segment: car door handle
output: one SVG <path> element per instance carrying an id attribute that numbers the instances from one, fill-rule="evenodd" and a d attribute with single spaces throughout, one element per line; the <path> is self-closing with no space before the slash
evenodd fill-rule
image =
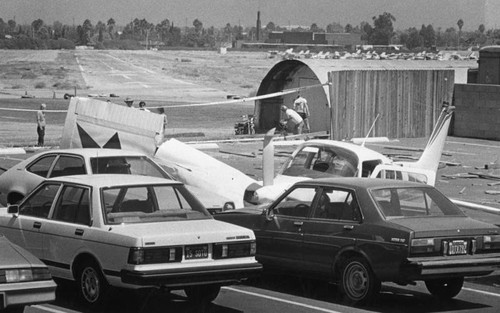
<path id="1" fill-rule="evenodd" d="M 294 224 L 294 226 L 298 227 L 302 227 L 303 226 L 303 222 L 299 221 L 296 221 L 292 224 Z"/>
<path id="2" fill-rule="evenodd" d="M 344 228 L 346 230 L 353 230 L 354 229 L 354 225 L 344 225 L 343 229 Z"/>
<path id="3" fill-rule="evenodd" d="M 75 235 L 82 236 L 84 234 L 84 230 L 82 229 L 76 229 L 75 231 Z"/>
<path id="4" fill-rule="evenodd" d="M 33 224 L 33 228 L 38 229 L 40 229 L 42 225 L 42 223 L 40 222 L 34 222 Z"/>

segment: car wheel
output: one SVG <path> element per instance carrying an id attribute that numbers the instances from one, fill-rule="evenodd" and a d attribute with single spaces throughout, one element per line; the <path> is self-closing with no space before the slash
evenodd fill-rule
<path id="1" fill-rule="evenodd" d="M 456 296 L 461 290 L 463 286 L 464 281 L 464 277 L 459 277 L 455 278 L 439 279 L 427 280 L 424 282 L 429 292 L 434 296 L 443 299 L 450 299 Z"/>
<path id="2" fill-rule="evenodd" d="M 97 262 L 89 261 L 83 264 L 80 268 L 78 276 L 79 293 L 81 298 L 85 304 L 91 307 L 100 307 L 104 303 L 104 299 L 108 289 L 108 285 L 99 267 L 96 263 Z"/>
<path id="3" fill-rule="evenodd" d="M 209 302 L 214 301 L 217 297 L 220 291 L 221 287 L 220 285 L 201 285 L 199 286 L 194 286 L 186 287 L 184 290 L 187 296 L 189 301 L 194 303 Z"/>
<path id="4" fill-rule="evenodd" d="M 340 286 L 342 295 L 345 302 L 353 305 L 357 304 L 361 305 L 370 302 L 376 294 L 380 291 L 381 283 L 379 279 L 375 276 L 366 260 L 360 257 L 354 257 L 345 261 L 341 269 Z"/>

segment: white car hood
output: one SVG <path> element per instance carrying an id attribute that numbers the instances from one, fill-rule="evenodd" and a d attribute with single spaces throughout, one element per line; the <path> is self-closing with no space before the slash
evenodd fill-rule
<path id="1" fill-rule="evenodd" d="M 110 232 L 137 238 L 142 241 L 141 245 L 149 247 L 172 245 L 198 244 L 220 242 L 228 242 L 255 239 L 253 231 L 249 229 L 212 219 L 199 220 L 177 221 L 154 223 L 128 224 L 121 224 L 110 227 Z"/>

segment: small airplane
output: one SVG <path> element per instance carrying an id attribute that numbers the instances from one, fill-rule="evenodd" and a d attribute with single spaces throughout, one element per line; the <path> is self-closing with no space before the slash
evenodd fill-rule
<path id="1" fill-rule="evenodd" d="M 440 160 L 453 112 L 455 108 L 445 103 L 425 148 L 418 161 L 414 162 L 395 162 L 382 154 L 364 146 L 366 138 L 362 145 L 341 141 L 320 139 L 307 141 L 298 146 L 281 168 L 271 184 L 265 184 L 260 188 L 246 190 L 245 201 L 254 204 L 258 204 L 272 201 L 292 185 L 301 180 L 324 177 L 359 177 L 380 178 L 420 182 L 434 186 L 436 181 L 436 176 Z M 273 164 L 271 160 L 263 160 L 264 170 L 273 171 L 272 166 L 265 164 Z M 272 153 L 263 153 L 264 157 Z"/>

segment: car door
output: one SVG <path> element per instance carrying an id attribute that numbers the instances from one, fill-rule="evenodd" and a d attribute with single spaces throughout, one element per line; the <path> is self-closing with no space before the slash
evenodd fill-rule
<path id="1" fill-rule="evenodd" d="M 49 265 L 54 276 L 71 279 L 70 266 L 76 253 L 85 247 L 85 240 L 89 231 L 91 222 L 90 205 L 90 187 L 84 186 L 65 184 L 62 188 L 52 214 L 50 222 L 44 230 L 44 262 Z"/>
<path id="2" fill-rule="evenodd" d="M 259 239 L 258 243 L 258 254 L 266 264 L 282 267 L 300 269 L 302 266 L 302 255 L 303 235 L 302 228 L 304 223 L 309 217 L 315 195 L 315 187 L 302 187 L 298 186 L 290 190 L 269 208 L 268 219 L 262 226 L 262 228 L 256 231 L 256 235 Z"/>
<path id="3" fill-rule="evenodd" d="M 2 232 L 13 242 L 26 249 L 39 258 L 43 260 L 43 232 L 49 222 L 48 217 L 54 200 L 60 188 L 61 184 L 55 183 L 48 183 L 41 186 L 19 205 L 19 213 L 11 216 L 9 222 L 2 221 Z"/>
<path id="4" fill-rule="evenodd" d="M 354 233 L 359 226 L 361 219 L 360 211 L 353 191 L 344 189 L 326 187 L 317 193 L 320 193 L 311 218 L 304 221 L 303 229 L 304 239 L 303 249 L 304 259 L 304 267 L 314 274 L 322 277 L 332 274 L 332 267 L 335 255 L 343 248 L 354 245 L 356 242 Z"/>

